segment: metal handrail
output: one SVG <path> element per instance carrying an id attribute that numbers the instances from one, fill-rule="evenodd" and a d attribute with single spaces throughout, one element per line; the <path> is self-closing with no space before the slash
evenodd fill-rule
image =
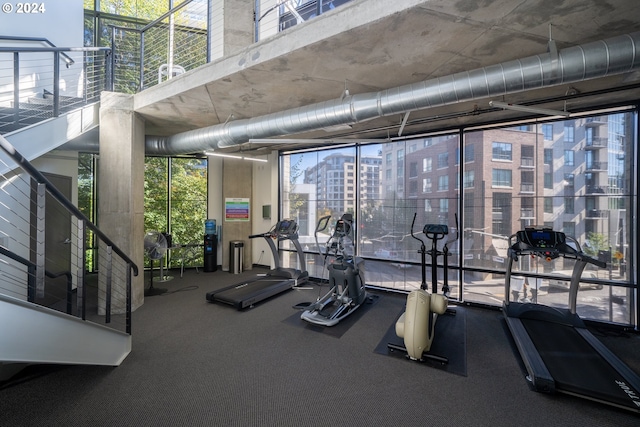
<path id="1" fill-rule="evenodd" d="M 33 37 L 9 36 L 4 36 L 0 35 L 0 40 L 21 41 L 25 41 L 42 42 L 47 44 L 51 47 L 56 47 L 52 42 L 45 38 Z M 72 58 L 67 55 L 63 53 L 62 54 L 63 59 L 66 64 L 67 68 L 74 64 L 76 62 Z"/>
<path id="2" fill-rule="evenodd" d="M 67 51 L 74 52 L 90 52 L 103 51 L 108 52 L 112 49 L 105 47 L 49 47 L 51 48 L 43 47 L 4 47 L 0 46 L 0 52 L 63 52 Z"/>
<path id="3" fill-rule="evenodd" d="M 86 77 L 89 66 L 96 68 L 100 64 L 93 62 L 89 63 L 88 56 L 96 52 L 105 57 L 104 72 L 99 74 L 99 80 L 94 79 L 94 82 L 99 82 L 102 87 L 107 90 L 113 90 L 113 77 L 110 59 L 111 48 L 101 47 L 16 47 L 0 46 L 0 53 L 13 53 L 13 127 L 20 128 L 22 106 L 20 98 L 21 94 L 20 75 L 20 54 L 43 53 L 53 54 L 53 63 L 52 76 L 53 94 L 51 106 L 51 111 L 35 110 L 40 112 L 36 115 L 27 115 L 22 117 L 29 124 L 33 123 L 33 118 L 43 120 L 48 117 L 59 117 L 62 111 L 68 111 L 72 104 L 68 103 L 62 104 L 60 82 L 61 74 L 59 62 L 66 56 L 65 52 L 79 52 L 85 56 L 84 71 Z M 78 103 L 83 105 L 99 92 L 87 88 L 88 80 L 85 76 L 83 83 L 83 99 L 78 98 Z"/>
<path id="4" fill-rule="evenodd" d="M 130 264 L 134 275 L 137 276 L 139 271 L 137 265 L 120 249 L 98 228 L 52 184 L 49 180 L 15 149 L 12 144 L 7 141 L 4 137 L 0 136 L 0 146 L 4 151 L 38 183 L 46 185 L 47 189 L 54 198 L 70 212 L 78 218 L 86 223 L 87 227 L 109 246 L 113 247 L 113 251 L 119 256 L 128 264 Z"/>
<path id="5" fill-rule="evenodd" d="M 0 254 L 9 258 L 27 267 L 29 274 L 27 289 L 27 300 L 30 302 L 35 302 L 35 285 L 32 278 L 35 276 L 35 270 L 37 265 L 21 256 L 14 253 L 1 246 L 0 247 Z M 66 276 L 67 278 L 67 283 L 66 306 L 67 314 L 71 314 L 72 310 L 72 300 L 71 296 L 72 290 L 72 273 L 69 271 L 65 271 L 58 273 L 53 273 L 45 269 L 45 275 L 50 278 L 54 279 L 59 277 Z"/>

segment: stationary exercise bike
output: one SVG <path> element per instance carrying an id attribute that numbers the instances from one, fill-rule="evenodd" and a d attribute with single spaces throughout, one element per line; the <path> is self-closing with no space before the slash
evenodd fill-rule
<path id="1" fill-rule="evenodd" d="M 324 265 L 329 272 L 329 291 L 314 303 L 304 303 L 298 304 L 293 308 L 304 309 L 301 319 L 314 324 L 325 326 L 333 326 L 352 313 L 368 298 L 365 289 L 364 260 L 353 256 L 353 216 L 346 212 L 336 223 L 335 228 L 325 247 Z M 326 229 L 331 216 L 325 216 L 319 220 L 314 233 L 319 252 L 318 233 Z M 332 255 L 336 258 L 328 265 L 326 264 L 328 255 Z"/>
<path id="2" fill-rule="evenodd" d="M 423 240 L 415 235 L 413 230 L 416 217 L 414 213 L 411 229 L 411 236 L 420 242 L 420 246 L 422 282 L 420 288 L 408 293 L 405 311 L 395 323 L 396 335 L 404 340 L 404 346 L 388 343 L 388 349 L 405 351 L 411 360 L 422 361 L 427 358 L 443 363 L 448 363 L 448 358 L 429 353 L 435 334 L 435 327 L 438 316 L 446 313 L 455 314 L 454 310 L 448 309 L 448 298 L 450 291 L 448 284 L 448 259 L 449 253 L 447 241 L 441 251 L 437 248 L 438 242 L 448 235 L 448 226 L 443 224 L 428 224 L 424 226 L 423 233 L 432 243 L 431 249 L 427 251 Z M 442 294 L 438 294 L 437 283 L 437 262 L 438 256 L 443 256 L 443 279 Z M 432 292 L 428 292 L 428 286 L 426 282 L 426 254 L 431 256 L 432 286 Z"/>

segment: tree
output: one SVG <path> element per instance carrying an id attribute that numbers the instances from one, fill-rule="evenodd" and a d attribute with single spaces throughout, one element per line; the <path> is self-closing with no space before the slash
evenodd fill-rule
<path id="1" fill-rule="evenodd" d="M 145 210 L 144 214 L 146 231 L 153 230 L 170 233 L 172 238 L 172 244 L 182 244 L 199 243 L 204 233 L 204 224 L 207 213 L 207 185 L 206 160 L 194 158 L 175 158 L 147 157 L 145 164 L 145 181 L 144 185 L 145 201 Z M 171 181 L 169 184 L 169 168 L 171 168 Z"/>
<path id="2" fill-rule="evenodd" d="M 586 254 L 597 259 L 602 252 L 609 252 L 610 248 L 607 236 L 603 234 L 599 233 L 592 232 L 588 232 L 586 241 L 583 249 Z"/>

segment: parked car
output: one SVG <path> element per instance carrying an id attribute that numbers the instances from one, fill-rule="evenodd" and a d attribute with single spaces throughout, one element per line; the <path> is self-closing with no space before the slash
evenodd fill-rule
<path id="1" fill-rule="evenodd" d="M 553 288 L 568 291 L 570 286 L 570 281 L 571 271 L 554 271 L 550 274 L 556 274 L 564 276 L 568 276 L 566 280 L 561 278 L 553 279 L 548 279 L 548 284 L 549 288 Z M 580 281 L 579 290 L 588 289 L 595 289 L 599 290 L 603 288 L 603 284 L 588 283 Z M 584 272 L 582 276 L 584 278 L 599 278 L 595 272 Z"/>
<path id="2" fill-rule="evenodd" d="M 389 260 L 395 262 L 391 262 L 391 265 L 397 268 L 401 269 L 405 269 L 411 267 L 411 264 L 408 264 L 396 261 L 400 257 L 400 253 L 398 251 L 385 249 L 379 249 L 374 252 L 375 256 L 385 260 Z"/>

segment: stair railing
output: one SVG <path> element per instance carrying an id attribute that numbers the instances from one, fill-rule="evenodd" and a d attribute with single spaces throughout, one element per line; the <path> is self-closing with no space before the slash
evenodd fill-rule
<path id="1" fill-rule="evenodd" d="M 39 46 L 16 46 L 12 47 L 0 46 L 0 87 L 10 87 L 10 91 L 0 93 L 0 134 L 6 134 L 32 124 L 51 118 L 56 117 L 90 103 L 98 101 L 101 91 L 113 89 L 113 80 L 111 71 L 110 48 L 88 47 L 70 48 Z M 0 41 L 16 39 L 11 37 L 0 36 Z M 81 62 L 81 67 L 74 66 L 77 62 Z M 61 63 L 67 66 L 61 71 Z"/>
<path id="2" fill-rule="evenodd" d="M 75 206 L 39 171 L 12 146 L 4 137 L 0 136 L 0 148 L 15 163 L 9 167 L 10 173 L 0 176 L 0 262 L 0 293 L 35 303 L 40 299 L 49 300 L 47 307 L 116 329 L 131 334 L 132 274 L 138 276 L 138 266 Z M 66 212 L 69 216 L 72 235 L 60 243 L 60 248 L 69 248 L 71 259 L 68 266 L 56 266 L 62 273 L 50 273 L 46 267 L 53 257 L 50 252 L 56 248 L 45 248 L 46 233 L 55 231 L 48 228 L 45 220 L 51 211 Z M 85 273 L 87 264 L 86 236 L 89 229 L 100 243 L 98 265 L 99 275 L 90 277 Z M 52 296 L 47 294 L 48 288 L 53 285 L 44 278 L 67 276 L 65 296 L 51 302 Z M 11 264 L 2 256 L 16 262 Z"/>

